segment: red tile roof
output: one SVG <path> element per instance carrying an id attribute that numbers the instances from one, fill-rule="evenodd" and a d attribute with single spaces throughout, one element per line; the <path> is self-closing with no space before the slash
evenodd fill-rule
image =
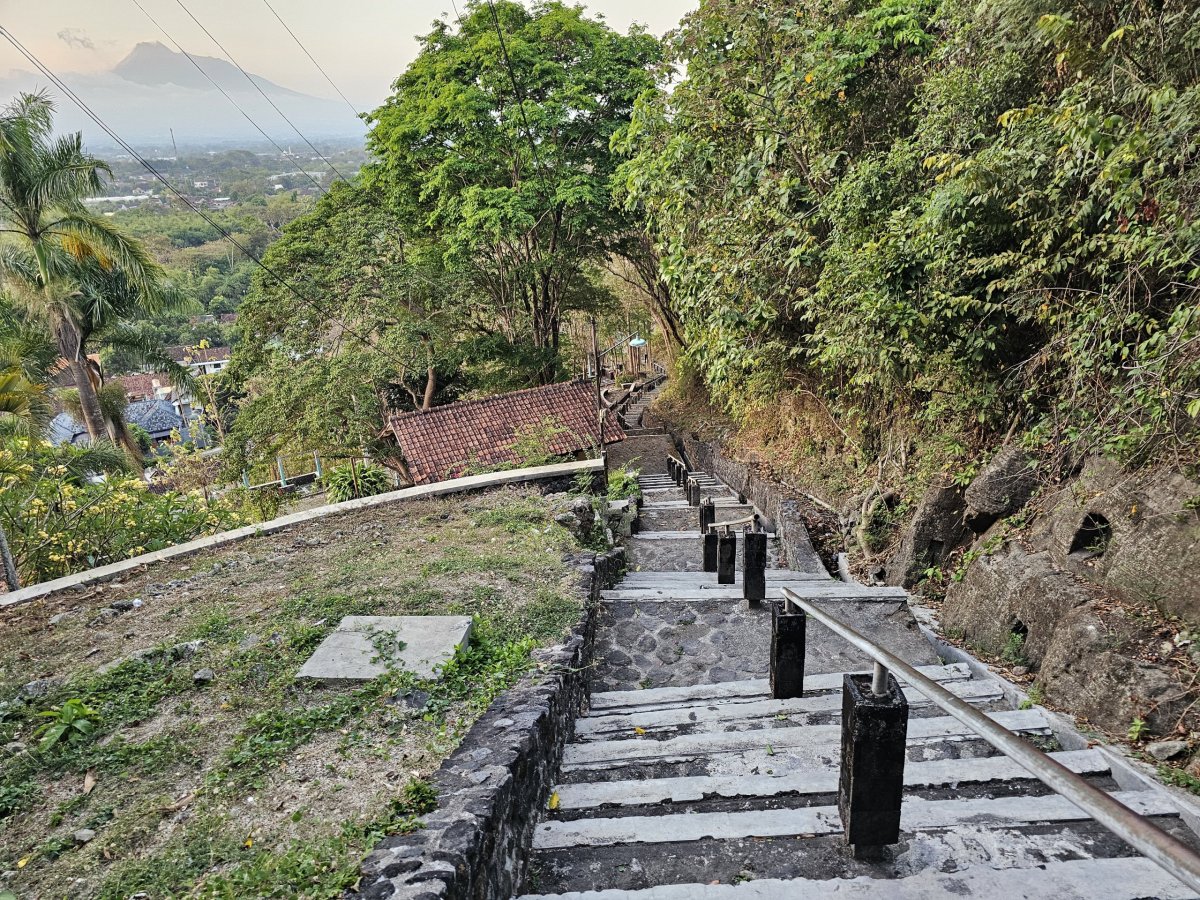
<path id="1" fill-rule="evenodd" d="M 167 347 L 167 352 L 173 360 L 182 364 L 195 363 L 196 364 L 215 361 L 224 361 L 230 359 L 231 351 L 229 347 L 220 347 L 200 348 L 181 346 Z"/>
<path id="2" fill-rule="evenodd" d="M 171 388 L 169 377 L 163 374 L 144 373 L 121 376 L 115 379 L 122 385 L 126 397 L 132 399 L 157 399 L 154 381 L 158 381 L 158 387 Z"/>
<path id="3" fill-rule="evenodd" d="M 455 402 L 428 411 L 390 414 L 386 431 L 396 439 L 415 485 L 461 476 L 468 467 L 517 463 L 522 460 L 513 447 L 523 435 L 550 435 L 543 449 L 550 455 L 567 455 L 598 445 L 598 429 L 594 388 L 586 381 L 575 381 L 518 391 L 484 399 Z M 614 415 L 608 413 L 605 426 L 605 444 L 626 439 Z"/>

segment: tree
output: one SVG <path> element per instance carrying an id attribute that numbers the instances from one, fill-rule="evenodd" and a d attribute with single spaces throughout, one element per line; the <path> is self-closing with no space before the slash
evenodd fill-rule
<path id="1" fill-rule="evenodd" d="M 222 375 L 236 408 L 223 453 L 230 476 L 280 451 L 318 451 L 331 457 L 361 455 L 365 448 L 376 448 L 386 411 L 393 408 L 427 408 L 454 388 L 474 329 L 462 279 L 446 274 L 437 248 L 406 243 L 404 224 L 376 191 L 337 183 L 310 213 L 292 222 L 263 258 L 266 265 L 301 287 L 298 294 L 261 272 L 238 312 L 242 336 L 230 366 Z"/>
<path id="2" fill-rule="evenodd" d="M 609 147 L 612 135 L 628 121 L 636 98 L 656 84 L 654 67 L 662 55 L 657 40 L 636 28 L 623 36 L 561 2 L 539 2 L 528 8 L 511 0 L 485 2 L 470 2 L 457 30 L 439 20 L 423 39 L 421 53 L 395 83 L 395 93 L 370 118 L 369 146 L 379 160 L 365 170 L 368 186 L 385 191 L 415 236 L 426 235 L 443 245 L 448 268 L 465 274 L 489 304 L 480 320 L 513 344 L 528 343 L 536 358 L 536 378 L 546 384 L 556 377 L 561 320 L 575 296 L 586 295 L 587 267 L 605 261 L 629 226 L 628 217 L 611 203 L 610 180 L 617 163 Z"/>
<path id="3" fill-rule="evenodd" d="M 0 229 L 14 238 L 0 248 L 0 277 L 11 296 L 47 322 L 59 353 L 74 376 L 84 422 L 93 441 L 103 440 L 108 433 L 98 399 L 99 375 L 87 359 L 77 306 L 83 269 L 89 262 L 105 270 L 118 269 L 147 307 L 155 305 L 161 293 L 162 270 L 141 245 L 86 209 L 82 200 L 103 190 L 102 176 L 111 172 L 104 162 L 83 152 L 81 133 L 54 138 L 52 129 L 53 103 L 43 94 L 22 94 L 0 113 Z"/>

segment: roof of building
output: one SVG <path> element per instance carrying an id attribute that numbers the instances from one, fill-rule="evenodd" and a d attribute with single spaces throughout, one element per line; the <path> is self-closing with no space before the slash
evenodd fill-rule
<path id="1" fill-rule="evenodd" d="M 522 458 L 514 447 L 524 435 L 537 436 L 546 454 L 558 456 L 597 446 L 599 439 L 594 388 L 583 380 L 517 391 L 484 399 L 455 402 L 427 411 L 390 414 L 386 431 L 396 439 L 415 485 L 457 477 L 472 465 L 483 466 L 518 463 Z M 605 444 L 622 440 L 626 437 L 612 413 L 606 415 Z"/>
<path id="2" fill-rule="evenodd" d="M 202 348 L 181 346 L 167 347 L 167 352 L 173 360 L 182 364 L 195 363 L 203 363 L 217 361 L 227 361 L 230 357 L 232 350 L 228 347 L 218 347 Z"/>
<path id="3" fill-rule="evenodd" d="M 138 374 L 119 376 L 115 380 L 122 385 L 126 397 L 130 399 L 157 399 L 156 388 L 171 389 L 171 383 L 168 375 L 154 373 L 140 373 Z"/>
<path id="4" fill-rule="evenodd" d="M 159 438 L 164 437 L 175 429 L 183 430 L 184 423 L 170 402 L 165 400 L 151 399 L 129 402 L 125 412 L 126 421 L 131 424 L 137 424 L 146 430 L 152 437 Z"/>
<path id="5" fill-rule="evenodd" d="M 54 416 L 48 426 L 48 436 L 51 444 L 56 445 L 89 443 L 86 427 L 76 420 L 70 413 L 63 411 Z"/>

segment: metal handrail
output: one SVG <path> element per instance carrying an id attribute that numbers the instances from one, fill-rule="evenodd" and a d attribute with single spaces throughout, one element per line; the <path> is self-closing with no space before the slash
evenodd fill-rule
<path id="1" fill-rule="evenodd" d="M 713 531 L 720 529 L 729 529 L 741 525 L 756 525 L 759 516 L 755 513 L 741 519 L 718 522 L 711 523 L 708 528 Z"/>
<path id="2" fill-rule="evenodd" d="M 1190 888 L 1200 892 L 1200 854 L 1067 768 L 998 724 L 896 656 L 785 587 L 782 592 L 786 603 L 793 604 L 868 656 L 877 664 L 900 674 L 908 684 L 1052 789 Z"/>

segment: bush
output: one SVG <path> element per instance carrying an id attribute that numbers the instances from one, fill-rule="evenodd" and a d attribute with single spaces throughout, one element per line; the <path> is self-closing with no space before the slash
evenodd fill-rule
<path id="1" fill-rule="evenodd" d="M 219 501 L 207 502 L 197 493 L 152 493 L 144 481 L 121 474 L 110 474 L 98 482 L 72 469 L 83 453 L 56 451 L 43 444 L 16 442 L 0 452 L 0 524 L 6 532 L 23 583 L 36 583 L 113 562 L 242 525 L 241 519 Z"/>
<path id="2" fill-rule="evenodd" d="M 325 475 L 324 482 L 326 489 L 327 499 L 334 503 L 384 493 L 393 489 L 392 481 L 387 471 L 382 467 L 370 464 L 359 466 L 353 463 L 334 468 Z"/>
<path id="3" fill-rule="evenodd" d="M 619 469 L 610 473 L 608 480 L 607 495 L 609 500 L 617 500 L 638 498 L 642 495 L 636 472 L 623 469 Z"/>

